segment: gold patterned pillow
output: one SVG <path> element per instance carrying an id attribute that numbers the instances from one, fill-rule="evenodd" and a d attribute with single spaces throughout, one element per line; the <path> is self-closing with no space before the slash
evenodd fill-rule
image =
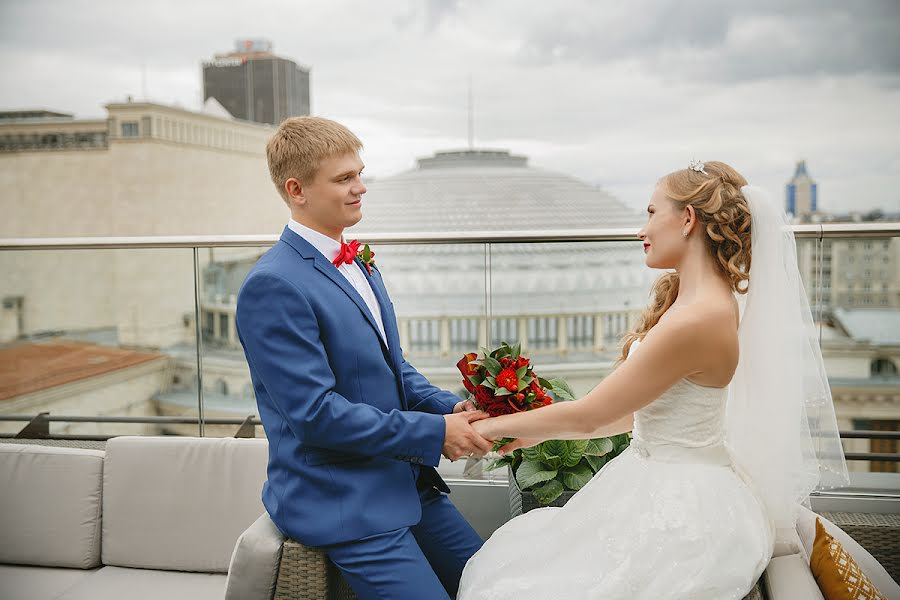
<path id="1" fill-rule="evenodd" d="M 810 567 L 822 594 L 826 600 L 887 600 L 887 598 L 877 590 L 843 546 L 828 533 L 817 517 L 816 522 L 816 534 L 810 561 Z"/>

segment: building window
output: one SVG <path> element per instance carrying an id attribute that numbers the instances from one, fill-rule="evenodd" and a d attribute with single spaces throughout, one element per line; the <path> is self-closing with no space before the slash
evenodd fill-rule
<path id="1" fill-rule="evenodd" d="M 214 325 L 215 314 L 211 312 L 207 311 L 203 313 L 203 326 L 201 332 L 204 339 L 210 339 L 213 337 Z"/>
<path id="2" fill-rule="evenodd" d="M 450 335 L 450 347 L 452 351 L 456 351 L 469 352 L 477 349 L 478 341 L 478 327 L 479 321 L 476 319 L 453 319 L 449 321 Z"/>
<path id="3" fill-rule="evenodd" d="M 868 242 L 865 242 L 864 246 L 866 250 L 871 250 L 873 247 L 873 243 L 870 241 L 866 241 Z"/>
<path id="4" fill-rule="evenodd" d="M 436 352 L 440 350 L 440 344 L 439 321 L 435 319 L 411 319 L 409 322 L 410 349 L 415 352 Z"/>
<path id="5" fill-rule="evenodd" d="M 219 315 L 219 335 L 222 340 L 227 340 L 229 336 L 229 323 L 228 314 L 223 313 Z"/>
<path id="6" fill-rule="evenodd" d="M 568 345 L 573 348 L 589 348 L 593 346 L 594 330 L 594 317 L 590 315 L 567 317 L 567 327 Z"/>
<path id="7" fill-rule="evenodd" d="M 891 359 L 882 357 L 881 358 L 877 358 L 871 361 L 870 366 L 870 376 L 874 377 L 879 376 L 888 376 L 897 375 L 898 371 L 896 364 Z"/>
<path id="8" fill-rule="evenodd" d="M 137 137 L 139 134 L 139 128 L 137 122 L 122 122 L 121 127 L 122 137 Z"/>

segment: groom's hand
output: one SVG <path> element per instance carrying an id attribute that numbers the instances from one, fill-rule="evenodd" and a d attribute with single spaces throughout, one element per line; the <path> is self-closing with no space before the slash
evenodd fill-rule
<path id="1" fill-rule="evenodd" d="M 483 456 L 492 450 L 492 443 L 477 433 L 470 423 L 490 416 L 482 411 L 464 411 L 444 416 L 445 422 L 445 438 L 442 453 L 445 457 L 451 460 L 456 460 L 462 457 L 473 456 Z"/>
<path id="2" fill-rule="evenodd" d="M 478 410 L 475 404 L 470 400 L 462 400 L 455 405 L 453 409 L 453 413 L 478 411 Z"/>

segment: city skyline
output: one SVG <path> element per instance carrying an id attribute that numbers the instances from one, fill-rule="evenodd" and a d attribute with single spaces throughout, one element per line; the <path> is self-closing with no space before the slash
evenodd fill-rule
<path id="1" fill-rule="evenodd" d="M 199 110 L 202 98 L 201 62 L 243 36 L 270 38 L 278 53 L 311 68 L 312 113 L 344 121 L 364 140 L 367 173 L 379 179 L 413 168 L 417 157 L 467 145 L 467 98 L 470 78 L 474 97 L 475 145 L 530 155 L 533 164 L 599 185 L 639 211 L 658 177 L 696 158 L 728 160 L 754 182 L 781 196 L 798 160 L 804 160 L 820 186 L 819 207 L 826 212 L 900 211 L 900 68 L 898 42 L 890 31 L 900 12 L 895 2 L 870 2 L 862 12 L 835 2 L 802 1 L 744 6 L 737 2 L 641 3 L 627 7 L 581 2 L 567 6 L 456 2 L 401 2 L 387 6 L 348 1 L 303 6 L 273 1 L 261 3 L 253 15 L 219 10 L 201 3 L 126 7 L 100 2 L 5 3 L 0 10 L 0 44 L 9 59 L 0 68 L 6 84 L 0 94 L 0 109 L 50 108 L 86 117 L 102 115 L 102 104 L 129 96 Z M 161 29 L 171 32 L 173 41 L 158 42 Z"/>

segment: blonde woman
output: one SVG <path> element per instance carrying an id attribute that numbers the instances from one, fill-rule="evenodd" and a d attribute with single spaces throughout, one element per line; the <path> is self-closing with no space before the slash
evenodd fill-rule
<path id="1" fill-rule="evenodd" d="M 792 530 L 797 508 L 819 481 L 820 466 L 834 472 L 833 484 L 847 478 L 830 396 L 796 264 L 796 249 L 782 209 L 724 162 L 696 163 L 661 178 L 649 201 L 646 224 L 640 233 L 648 267 L 671 270 L 656 282 L 651 303 L 636 329 L 626 336 L 620 365 L 585 397 L 538 410 L 479 421 L 473 425 L 486 439 L 519 438 L 505 450 L 532 445 L 546 439 L 583 439 L 634 431 L 631 448 L 603 469 L 562 508 L 538 509 L 504 524 L 465 566 L 458 599 L 506 599 L 738 599 L 746 595 L 769 562 L 778 530 Z M 829 460 L 819 455 L 828 441 Z M 807 423 L 814 424 L 815 446 Z M 739 300 L 747 300 L 742 314 Z"/>

